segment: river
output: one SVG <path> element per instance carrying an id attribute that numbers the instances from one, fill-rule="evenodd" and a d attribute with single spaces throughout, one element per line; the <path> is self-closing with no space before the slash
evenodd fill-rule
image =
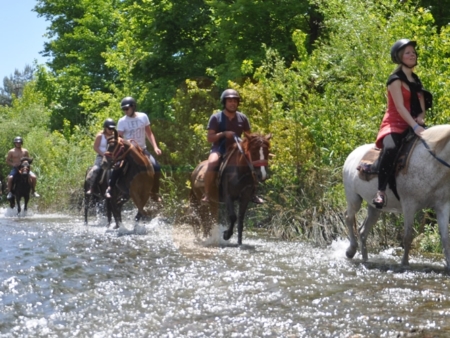
<path id="1" fill-rule="evenodd" d="M 128 219 L 120 230 L 108 230 L 101 219 L 85 227 L 81 218 L 55 214 L 30 214 L 25 217 L 7 217 L 4 209 L 0 209 L 0 337 L 284 337 L 450 337 L 450 278 L 443 273 L 444 259 L 434 262 L 421 257 L 410 256 L 411 268 L 406 270 L 401 267 L 397 248 L 369 254 L 370 263 L 363 264 L 358 253 L 353 261 L 345 258 L 346 240 L 335 241 L 329 247 L 321 248 L 300 242 L 286 242 L 267 237 L 264 232 L 244 230 L 243 247 L 236 247 L 236 233 L 228 244 L 220 239 L 220 230 L 216 229 L 209 241 L 195 241 L 189 226 L 171 224 L 166 220 L 157 218 L 133 230 L 133 223 Z"/>

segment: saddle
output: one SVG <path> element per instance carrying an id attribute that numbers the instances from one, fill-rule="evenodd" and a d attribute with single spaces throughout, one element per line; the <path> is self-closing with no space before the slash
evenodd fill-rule
<path id="1" fill-rule="evenodd" d="M 395 169 L 394 174 L 389 177 L 389 185 L 398 199 L 399 197 L 396 188 L 396 182 L 395 178 L 401 173 L 406 174 L 410 157 L 416 145 L 419 138 L 412 132 L 408 132 L 402 143 L 394 165 Z M 382 154 L 382 150 L 375 147 L 368 150 L 361 160 L 357 167 L 359 178 L 362 180 L 369 181 L 378 176 L 379 170 L 379 161 Z"/>

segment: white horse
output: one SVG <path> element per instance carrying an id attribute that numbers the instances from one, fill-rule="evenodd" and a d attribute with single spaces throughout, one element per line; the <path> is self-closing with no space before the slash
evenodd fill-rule
<path id="1" fill-rule="evenodd" d="M 357 240 L 354 232 L 355 216 L 361 206 L 363 200 L 367 201 L 368 207 L 368 214 L 359 231 L 362 259 L 367 262 L 368 258 L 366 243 L 367 237 L 372 227 L 377 221 L 381 212 L 395 212 L 404 214 L 404 253 L 401 265 L 409 265 L 408 258 L 412 240 L 412 230 L 415 213 L 423 208 L 432 208 L 436 211 L 443 249 L 446 260 L 446 270 L 450 273 L 450 252 L 448 227 L 450 212 L 450 166 L 450 125 L 438 125 L 425 130 L 423 136 L 424 143 L 419 140 L 412 152 L 406 172 L 400 172 L 396 178 L 398 194 L 401 200 L 397 199 L 390 188 L 386 189 L 387 199 L 387 205 L 381 209 L 376 209 L 372 202 L 377 190 L 378 181 L 377 177 L 369 181 L 364 180 L 359 177 L 357 168 L 364 154 L 375 144 L 366 144 L 355 149 L 346 159 L 343 170 L 343 179 L 347 201 L 346 224 L 348 228 L 350 244 L 346 252 L 347 258 L 353 258 L 357 249 Z"/>

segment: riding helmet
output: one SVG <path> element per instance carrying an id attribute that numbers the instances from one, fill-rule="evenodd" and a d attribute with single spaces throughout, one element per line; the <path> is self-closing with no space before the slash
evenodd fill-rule
<path id="1" fill-rule="evenodd" d="M 236 90 L 232 89 L 227 89 L 221 94 L 220 101 L 224 107 L 225 106 L 225 102 L 226 98 L 237 98 L 239 102 L 240 100 L 240 96 L 238 92 Z"/>
<path id="2" fill-rule="evenodd" d="M 15 136 L 13 143 L 19 143 L 23 144 L 23 140 L 22 137 L 18 136 L 16 138 Z"/>
<path id="3" fill-rule="evenodd" d="M 125 97 L 121 102 L 121 109 L 125 108 L 132 107 L 136 108 L 137 105 L 135 99 L 132 97 Z"/>
<path id="4" fill-rule="evenodd" d="M 402 63 L 398 56 L 398 52 L 404 48 L 409 45 L 414 47 L 415 48 L 418 42 L 407 39 L 401 39 L 397 41 L 396 41 L 392 47 L 391 48 L 391 58 L 393 62 L 397 64 L 401 64 Z"/>
<path id="5" fill-rule="evenodd" d="M 107 118 L 104 122 L 103 127 L 106 128 L 115 128 L 116 126 L 115 121 L 113 119 L 109 118 Z"/>

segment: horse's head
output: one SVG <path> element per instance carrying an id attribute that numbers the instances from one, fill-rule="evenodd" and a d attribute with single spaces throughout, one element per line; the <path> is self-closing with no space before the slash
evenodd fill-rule
<path id="1" fill-rule="evenodd" d="M 18 172 L 22 175 L 28 175 L 31 170 L 31 164 L 33 160 L 33 159 L 27 157 L 23 157 L 22 159 L 21 157 L 20 163 L 18 167 Z"/>
<path id="2" fill-rule="evenodd" d="M 264 135 L 257 133 L 253 133 L 248 136 L 246 136 L 242 144 L 244 152 L 254 168 L 258 181 L 263 182 L 268 178 L 267 170 L 268 166 L 270 145 L 270 140 L 273 134 Z"/>
<path id="3" fill-rule="evenodd" d="M 114 155 L 117 150 L 119 142 L 119 138 L 117 130 L 113 127 L 109 129 L 113 131 L 113 135 L 109 136 L 107 139 L 107 148 L 103 158 L 102 167 L 103 169 L 109 168 L 114 159 Z"/>

